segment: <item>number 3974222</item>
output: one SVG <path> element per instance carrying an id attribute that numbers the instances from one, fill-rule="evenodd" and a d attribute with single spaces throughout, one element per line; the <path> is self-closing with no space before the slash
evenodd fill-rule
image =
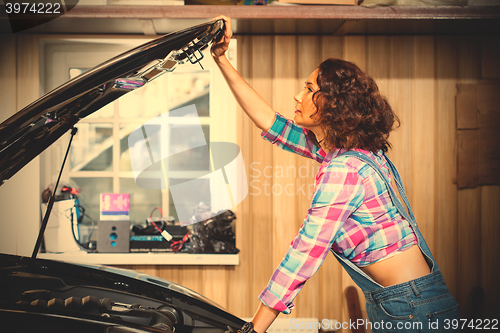
<path id="1" fill-rule="evenodd" d="M 61 3 L 56 2 L 50 3 L 52 2 L 15 2 L 5 1 L 5 9 L 7 14 L 26 14 L 30 15 L 45 14 L 62 14 L 65 12 L 62 8 Z"/>

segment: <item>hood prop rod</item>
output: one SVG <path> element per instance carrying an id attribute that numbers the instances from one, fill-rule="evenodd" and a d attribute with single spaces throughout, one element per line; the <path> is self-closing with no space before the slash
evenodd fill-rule
<path id="1" fill-rule="evenodd" d="M 44 234 L 48 221 L 49 216 L 54 204 L 57 189 L 61 176 L 72 142 L 74 136 L 77 132 L 77 128 L 73 127 L 71 131 L 71 136 L 69 142 L 62 164 L 52 195 L 49 199 L 45 215 L 41 225 L 36 244 L 31 257 L 32 259 L 36 259 L 36 257 L 39 251 Z"/>

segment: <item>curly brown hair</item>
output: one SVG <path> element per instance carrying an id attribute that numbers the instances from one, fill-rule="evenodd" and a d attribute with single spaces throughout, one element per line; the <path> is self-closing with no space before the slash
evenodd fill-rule
<path id="1" fill-rule="evenodd" d="M 378 87 L 373 79 L 361 70 L 353 63 L 339 59 L 330 58 L 322 62 L 318 68 L 317 84 L 320 89 L 313 94 L 313 100 L 318 110 L 313 116 L 317 114 L 318 119 L 325 133 L 324 141 L 328 147 L 332 146 L 349 150 L 355 148 L 376 152 L 381 151 L 386 152 L 391 146 L 388 140 L 389 134 L 392 129 L 399 126 L 400 122 L 387 101 L 380 93 Z M 318 144 L 313 132 L 309 131 L 310 136 L 314 143 Z"/>

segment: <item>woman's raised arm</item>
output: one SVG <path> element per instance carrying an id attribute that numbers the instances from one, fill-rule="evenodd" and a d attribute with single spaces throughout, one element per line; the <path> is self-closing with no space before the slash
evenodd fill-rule
<path id="1" fill-rule="evenodd" d="M 213 45 L 211 49 L 211 55 L 218 66 L 237 102 L 258 128 L 267 131 L 270 129 L 275 119 L 275 112 L 267 102 L 249 85 L 233 67 L 225 56 L 225 52 L 227 51 L 232 33 L 231 22 L 230 18 L 223 16 L 218 16 L 212 20 L 224 19 L 225 23 L 225 31 L 224 36 L 218 43 Z"/>

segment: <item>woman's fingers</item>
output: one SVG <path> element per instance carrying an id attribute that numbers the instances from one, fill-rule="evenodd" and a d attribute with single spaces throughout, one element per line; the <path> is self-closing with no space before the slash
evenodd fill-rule
<path id="1" fill-rule="evenodd" d="M 223 19 L 225 23 L 225 37 L 229 39 L 232 37 L 232 27 L 231 20 L 229 17 L 222 15 L 220 15 L 216 17 L 211 20 L 216 20 Z"/>
<path id="2" fill-rule="evenodd" d="M 229 46 L 230 40 L 232 36 L 232 29 L 231 20 L 230 18 L 223 15 L 220 15 L 216 17 L 211 20 L 218 20 L 223 19 L 225 23 L 225 25 L 224 38 L 218 43 L 213 45 L 211 51 L 213 56 L 217 56 L 218 57 L 223 55 L 227 50 Z"/>

